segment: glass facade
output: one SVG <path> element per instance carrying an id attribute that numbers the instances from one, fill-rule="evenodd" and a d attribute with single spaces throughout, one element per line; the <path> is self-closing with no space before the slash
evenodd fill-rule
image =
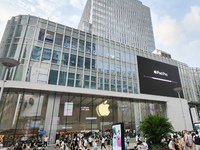
<path id="1" fill-rule="evenodd" d="M 139 100 L 107 97 L 103 97 L 92 95 L 86 95 L 67 93 L 59 94 L 61 93 L 51 93 L 28 91 L 17 91 L 7 90 L 3 96 L 0 107 L 0 137 L 4 139 L 2 140 L 5 147 L 11 142 L 19 140 L 20 137 L 26 137 L 30 138 L 42 136 L 37 131 L 46 131 L 46 135 L 49 137 L 50 143 L 54 144 L 58 131 L 60 134 L 60 136 L 64 134 L 71 134 L 72 136 L 77 132 L 81 132 L 89 135 L 93 132 L 101 132 L 104 130 L 110 130 L 113 123 L 124 122 L 125 124 L 125 130 L 129 131 L 130 137 L 135 136 L 136 128 L 141 120 L 142 120 L 150 114 L 160 114 L 164 116 L 166 115 L 166 104 L 162 102 L 151 102 Z M 105 116 L 101 116 L 102 112 L 97 110 L 98 106 L 104 104 L 105 100 L 108 105 L 109 114 Z M 55 81 L 51 81 L 52 84 Z M 68 108 L 70 103 L 70 109 Z"/>
<path id="2" fill-rule="evenodd" d="M 135 0 L 126 0 L 126 2 L 123 0 L 88 0 L 82 15 L 82 17 L 79 23 L 78 29 L 95 34 L 96 35 L 112 40 L 129 45 L 133 46 L 136 48 L 142 49 L 147 51 L 151 51 L 155 50 L 155 47 L 153 31 L 151 19 L 150 9 L 146 6 L 142 4 L 142 2 Z M 107 51 L 107 47 L 105 45 L 104 50 Z"/>

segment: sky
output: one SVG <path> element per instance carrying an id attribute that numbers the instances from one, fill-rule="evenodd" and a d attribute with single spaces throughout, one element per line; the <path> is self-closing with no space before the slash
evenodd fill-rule
<path id="1" fill-rule="evenodd" d="M 140 0 L 143 4 L 149 7 L 151 11 L 152 21 L 156 48 L 164 51 L 171 54 L 172 58 L 186 64 L 190 67 L 200 67 L 200 0 Z M 57 22 L 58 23 L 75 28 L 77 28 L 81 15 L 83 11 L 86 0 L 0 0 L 0 39 L 1 39 L 7 22 L 12 16 L 16 16 L 20 14 L 25 15 L 29 14 L 35 16 Z"/>

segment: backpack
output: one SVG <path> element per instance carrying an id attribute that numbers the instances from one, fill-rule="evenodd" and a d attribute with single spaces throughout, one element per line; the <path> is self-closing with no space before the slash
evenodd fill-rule
<path id="1" fill-rule="evenodd" d="M 200 137 L 199 136 L 195 136 L 194 141 L 194 142 L 196 145 L 200 145 Z"/>

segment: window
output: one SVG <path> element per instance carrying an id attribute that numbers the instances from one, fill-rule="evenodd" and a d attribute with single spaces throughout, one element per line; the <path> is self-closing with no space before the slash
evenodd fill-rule
<path id="1" fill-rule="evenodd" d="M 109 73 L 109 63 L 108 62 L 104 62 L 104 71 L 105 73 Z"/>
<path id="2" fill-rule="evenodd" d="M 121 81 L 119 80 L 117 80 L 117 91 L 119 92 L 123 91 L 121 89 Z"/>
<path id="3" fill-rule="evenodd" d="M 72 48 L 73 50 L 77 50 L 77 46 L 78 40 L 74 38 L 72 38 Z"/>
<path id="4" fill-rule="evenodd" d="M 126 67 L 124 66 L 122 66 L 122 75 L 125 76 L 126 76 Z"/>
<path id="5" fill-rule="evenodd" d="M 122 61 L 125 61 L 125 52 L 121 52 Z"/>
<path id="6" fill-rule="evenodd" d="M 48 84 L 51 84 L 56 85 L 57 84 L 58 72 L 59 71 L 54 70 L 50 70 L 49 80 Z"/>
<path id="7" fill-rule="evenodd" d="M 60 64 L 60 60 L 61 52 L 57 51 L 54 50 L 53 52 L 52 63 L 59 64 Z"/>
<path id="8" fill-rule="evenodd" d="M 91 53 L 91 43 L 90 42 L 86 42 L 86 53 Z"/>
<path id="9" fill-rule="evenodd" d="M 68 81 L 67 86 L 75 87 L 74 86 L 74 75 L 75 77 L 74 73 L 69 73 L 68 76 Z"/>
<path id="10" fill-rule="evenodd" d="M 111 63 L 111 74 L 115 74 L 115 64 Z"/>
<path id="11" fill-rule="evenodd" d="M 121 75 L 121 66 L 120 65 L 116 65 L 117 69 L 116 67 L 117 75 Z"/>
<path id="12" fill-rule="evenodd" d="M 92 75 L 91 80 L 91 89 L 96 89 L 96 77 L 93 77 Z"/>
<path id="13" fill-rule="evenodd" d="M 97 54 L 97 48 L 95 47 L 97 47 L 95 43 L 93 43 L 92 50 L 92 54 L 95 55 Z"/>
<path id="14" fill-rule="evenodd" d="M 70 57 L 70 66 L 76 66 L 76 55 L 71 54 Z"/>
<path id="15" fill-rule="evenodd" d="M 49 49 L 45 49 L 44 47 L 41 61 L 45 62 L 49 62 L 49 61 L 51 58 L 51 50 Z"/>
<path id="16" fill-rule="evenodd" d="M 99 45 L 99 49 L 98 52 L 99 56 L 103 56 L 103 46 L 101 45 Z"/>
<path id="17" fill-rule="evenodd" d="M 78 62 L 77 67 L 82 68 L 83 68 L 83 57 L 82 56 L 78 56 Z"/>
<path id="18" fill-rule="evenodd" d="M 62 43 L 63 35 L 61 34 L 56 33 L 55 44 L 62 45 Z"/>
<path id="19" fill-rule="evenodd" d="M 79 51 L 84 51 L 84 41 L 80 40 L 79 43 Z"/>
<path id="20" fill-rule="evenodd" d="M 31 58 L 31 59 L 38 60 L 40 59 L 41 52 L 42 48 L 40 47 L 34 46 L 32 51 Z"/>
<path id="21" fill-rule="evenodd" d="M 59 85 L 61 85 L 65 86 L 66 84 L 66 77 L 67 73 L 65 72 L 60 71 L 59 81 Z"/>
<path id="22" fill-rule="evenodd" d="M 68 53 L 64 53 L 63 51 L 62 60 L 62 65 L 68 65 L 68 61 L 69 55 Z"/>
<path id="23" fill-rule="evenodd" d="M 123 92 L 127 92 L 127 81 L 123 81 Z"/>
<path id="24" fill-rule="evenodd" d="M 39 34 L 38 40 L 43 41 L 44 40 L 45 30 L 46 29 L 40 29 Z"/>
<path id="25" fill-rule="evenodd" d="M 48 42 L 53 43 L 54 37 L 54 32 L 50 31 L 47 31 L 45 38 L 45 41 Z"/>
<path id="26" fill-rule="evenodd" d="M 120 54 L 119 50 L 116 50 L 116 59 L 119 60 L 120 60 Z"/>
<path id="27" fill-rule="evenodd" d="M 98 88 L 99 90 L 103 90 L 103 79 L 104 78 L 100 77 L 98 79 Z"/>
<path id="28" fill-rule="evenodd" d="M 85 69 L 90 69 L 90 58 L 85 58 Z"/>
<path id="29" fill-rule="evenodd" d="M 70 46 L 70 39 L 72 39 L 68 36 L 65 36 L 64 43 L 64 47 L 69 48 Z"/>
<path id="30" fill-rule="evenodd" d="M 101 61 L 99 61 L 98 68 L 99 71 L 102 72 L 103 72 L 103 62 Z"/>
<path id="31" fill-rule="evenodd" d="M 96 70 L 97 68 L 96 64 L 96 60 L 94 59 L 92 59 L 92 70 Z"/>
<path id="32" fill-rule="evenodd" d="M 80 74 L 77 74 L 76 77 L 76 87 L 82 87 L 82 76 L 84 75 Z"/>
<path id="33" fill-rule="evenodd" d="M 110 49 L 110 58 L 113 59 L 115 58 L 115 50 L 114 49 Z"/>
<path id="34" fill-rule="evenodd" d="M 109 49 L 106 47 L 104 47 L 104 57 L 109 57 Z"/>
<path id="35" fill-rule="evenodd" d="M 115 79 L 111 79 L 111 91 L 116 91 L 115 84 Z"/>
<path id="36" fill-rule="evenodd" d="M 89 77 L 90 76 L 86 75 L 84 77 L 84 86 L 83 87 L 85 88 L 89 88 Z"/>
<path id="37" fill-rule="evenodd" d="M 104 81 L 104 88 L 105 90 L 109 90 L 109 79 L 105 78 Z"/>

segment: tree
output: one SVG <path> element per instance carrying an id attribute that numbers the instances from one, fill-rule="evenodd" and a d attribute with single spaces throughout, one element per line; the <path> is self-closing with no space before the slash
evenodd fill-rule
<path id="1" fill-rule="evenodd" d="M 150 115 L 142 121 L 140 122 L 140 126 L 138 128 L 138 132 L 142 132 L 143 138 L 144 136 L 147 140 L 147 143 L 151 144 L 152 148 L 153 146 L 153 145 L 158 148 L 158 147 L 163 148 L 161 147 L 165 147 L 161 142 L 162 139 L 171 135 L 169 134 L 174 132 L 174 129 L 172 125 L 169 121 L 169 119 L 163 116 L 157 115 Z"/>

